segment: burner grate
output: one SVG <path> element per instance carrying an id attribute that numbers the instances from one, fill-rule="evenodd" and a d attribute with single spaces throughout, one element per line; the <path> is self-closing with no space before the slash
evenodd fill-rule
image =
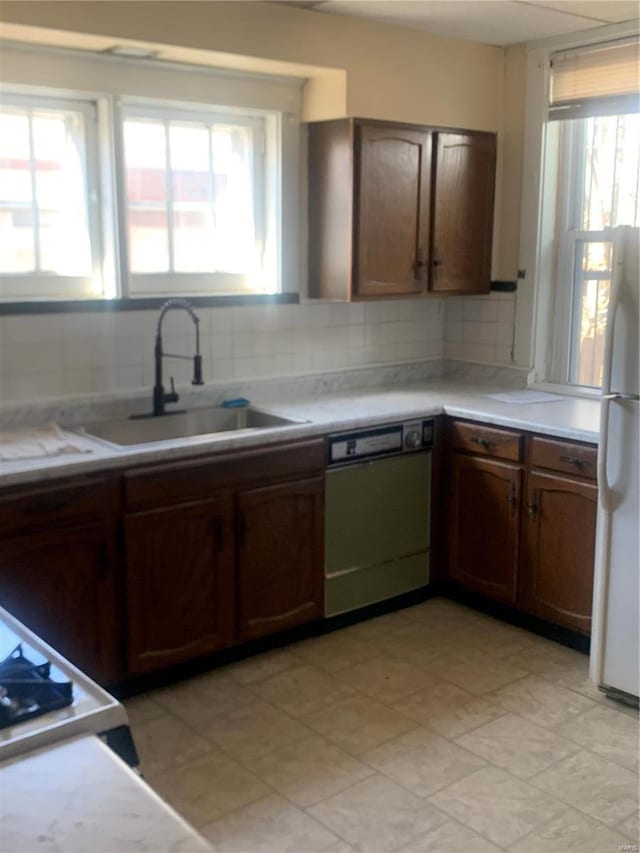
<path id="1" fill-rule="evenodd" d="M 0 728 L 19 723 L 47 712 L 65 707 L 73 702 L 73 686 L 71 682 L 55 682 L 50 675 L 51 665 L 48 661 L 41 664 L 34 664 L 24 656 L 22 645 L 20 642 L 0 663 Z"/>

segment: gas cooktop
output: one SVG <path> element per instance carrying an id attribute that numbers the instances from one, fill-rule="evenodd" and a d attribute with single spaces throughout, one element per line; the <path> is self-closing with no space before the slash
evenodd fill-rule
<path id="1" fill-rule="evenodd" d="M 70 705 L 73 701 L 73 691 L 72 682 L 67 680 L 55 680 L 51 672 L 51 662 L 46 660 L 36 663 L 24 655 L 23 644 L 19 642 L 15 647 L 0 663 L 0 729 Z"/>

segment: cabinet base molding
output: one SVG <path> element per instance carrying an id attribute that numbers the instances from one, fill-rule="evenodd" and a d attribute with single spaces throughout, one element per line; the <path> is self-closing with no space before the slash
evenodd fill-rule
<path id="1" fill-rule="evenodd" d="M 440 587 L 441 594 L 448 598 L 466 605 L 493 617 L 586 654 L 590 652 L 590 638 L 583 634 L 557 625 L 524 612 L 508 605 L 500 603 L 475 593 L 469 591 L 450 581 L 443 581 Z"/>
<path id="2" fill-rule="evenodd" d="M 169 685 L 220 667 L 299 641 L 331 632 L 379 616 L 415 605 L 439 594 L 438 589 L 435 585 L 429 585 L 381 602 L 375 603 L 351 612 L 326 619 L 318 620 L 209 655 L 155 672 L 107 685 L 107 689 L 119 700 L 130 698 L 138 694 Z"/>

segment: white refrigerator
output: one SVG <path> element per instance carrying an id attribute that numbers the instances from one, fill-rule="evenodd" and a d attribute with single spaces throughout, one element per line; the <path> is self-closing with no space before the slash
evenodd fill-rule
<path id="1" fill-rule="evenodd" d="M 596 548 L 593 621 L 590 671 L 592 679 L 611 697 L 637 704 L 640 692 L 639 547 L 640 367 L 639 333 L 640 313 L 639 229 L 625 226 L 615 229 L 612 278 L 604 361 L 598 469 L 599 501 Z"/>

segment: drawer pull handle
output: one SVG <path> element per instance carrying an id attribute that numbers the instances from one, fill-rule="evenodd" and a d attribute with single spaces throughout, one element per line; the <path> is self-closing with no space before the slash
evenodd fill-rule
<path id="1" fill-rule="evenodd" d="M 512 483 L 508 500 L 509 505 L 512 513 L 515 512 L 517 505 L 517 494 L 516 487 L 514 483 Z"/>
<path id="2" fill-rule="evenodd" d="M 565 463 L 576 467 L 581 470 L 584 468 L 588 468 L 591 467 L 591 463 L 578 457 L 574 456 L 570 456 L 562 455 L 560 457 L 560 461 Z"/>
<path id="3" fill-rule="evenodd" d="M 70 504 L 70 502 L 66 500 L 40 500 L 26 507 L 24 511 L 25 515 L 32 516 L 46 513 L 53 512 L 67 508 Z"/>
<path id="4" fill-rule="evenodd" d="M 537 496 L 537 490 L 534 490 L 533 494 L 532 494 L 527 502 L 527 508 L 530 520 L 535 520 L 537 516 L 538 511 Z"/>
<path id="5" fill-rule="evenodd" d="M 495 446 L 495 442 L 485 438 L 476 436 L 471 437 L 471 442 L 476 444 L 487 449 L 491 448 L 491 447 Z"/>

